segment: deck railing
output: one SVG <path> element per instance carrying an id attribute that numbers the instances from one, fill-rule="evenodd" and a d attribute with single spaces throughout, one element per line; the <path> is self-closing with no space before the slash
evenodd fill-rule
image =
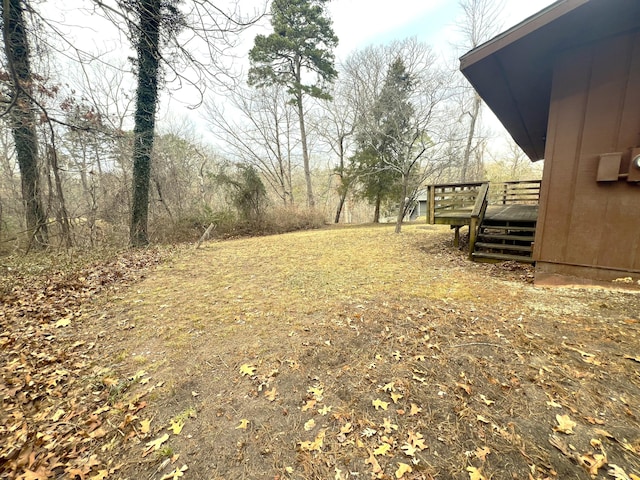
<path id="1" fill-rule="evenodd" d="M 538 204 L 539 201 L 541 180 L 528 180 L 526 181 L 515 181 L 496 183 L 491 183 L 490 189 L 489 200 L 490 204 L 506 205 L 517 204 Z"/>
<path id="2" fill-rule="evenodd" d="M 471 214 L 471 218 L 469 226 L 469 256 L 472 257 L 475 247 L 481 225 L 482 225 L 488 204 L 489 182 L 483 184 L 480 188 L 474 208 Z"/>
<path id="3" fill-rule="evenodd" d="M 428 186 L 428 208 L 427 223 L 435 223 L 437 217 L 463 216 L 471 213 L 475 205 L 479 190 L 483 183 L 458 183 L 454 184 L 441 184 Z"/>

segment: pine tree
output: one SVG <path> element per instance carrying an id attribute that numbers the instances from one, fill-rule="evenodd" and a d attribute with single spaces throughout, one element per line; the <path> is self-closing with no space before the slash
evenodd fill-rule
<path id="1" fill-rule="evenodd" d="M 249 72 L 249 84 L 258 87 L 268 86 L 278 84 L 287 86 L 291 101 L 297 107 L 298 113 L 305 175 L 307 190 L 307 202 L 310 207 L 314 207 L 315 203 L 311 181 L 310 163 L 307 142 L 303 103 L 304 95 L 327 100 L 331 98 L 325 86 L 338 76 L 334 66 L 334 56 L 332 51 L 339 42 L 332 29 L 331 20 L 326 16 L 325 7 L 328 0 L 274 0 L 271 8 L 273 33 L 267 36 L 263 35 L 256 36 L 254 46 L 249 53 L 251 68 Z M 317 80 L 311 84 L 307 82 L 308 74 L 315 74 Z"/>

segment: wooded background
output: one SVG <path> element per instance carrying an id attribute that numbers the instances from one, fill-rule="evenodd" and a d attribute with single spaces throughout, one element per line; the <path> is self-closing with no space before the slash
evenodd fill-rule
<path id="1" fill-rule="evenodd" d="M 65 32 L 72 27 L 50 17 L 51 4 L 34 0 L 5 0 L 2 4 L 3 53 L 0 68 L 0 252 L 57 247 L 116 245 L 195 240 L 212 222 L 221 234 L 281 231 L 333 222 L 397 221 L 397 231 L 426 184 L 437 182 L 540 178 L 540 167 L 529 162 L 515 144 L 496 148 L 483 116 L 483 103 L 458 72 L 456 62 L 446 62 L 427 45 L 414 38 L 366 47 L 337 62 L 332 53 L 339 41 L 333 31 L 326 0 L 275 0 L 243 13 L 239 3 L 166 0 L 78 0 L 77 16 L 85 23 L 108 22 L 111 28 L 105 41 L 122 45 L 118 51 L 96 52 L 70 41 Z M 495 20 L 501 2 L 490 0 L 460 0 L 461 17 L 459 54 L 477 46 L 503 29 Z M 194 91 L 194 117 L 175 117 L 156 126 L 160 95 L 182 89 Z M 227 68 L 235 45 L 257 24 L 270 26 L 255 38 L 246 75 Z"/>

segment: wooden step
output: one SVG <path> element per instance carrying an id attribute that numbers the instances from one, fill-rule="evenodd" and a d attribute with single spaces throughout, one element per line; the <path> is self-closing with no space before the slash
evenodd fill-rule
<path id="1" fill-rule="evenodd" d="M 476 242 L 475 247 L 477 249 L 505 250 L 517 251 L 524 252 L 532 252 L 532 247 L 529 245 L 514 245 L 510 244 L 494 243 Z"/>
<path id="2" fill-rule="evenodd" d="M 479 239 L 504 240 L 518 241 L 527 242 L 532 242 L 535 240 L 535 236 L 531 235 L 521 235 L 499 234 L 489 233 L 485 232 L 481 232 L 478 236 Z"/>
<path id="3" fill-rule="evenodd" d="M 474 260 L 482 261 L 484 260 L 513 261 L 525 263 L 534 263 L 534 260 L 530 257 L 524 256 L 498 253 L 478 252 L 473 252 L 472 256 Z"/>
<path id="4" fill-rule="evenodd" d="M 488 223 L 483 223 L 482 227 L 486 229 L 504 230 L 506 231 L 510 230 L 512 231 L 533 232 L 537 231 L 535 226 L 517 226 L 513 225 L 495 224 L 495 225 Z"/>

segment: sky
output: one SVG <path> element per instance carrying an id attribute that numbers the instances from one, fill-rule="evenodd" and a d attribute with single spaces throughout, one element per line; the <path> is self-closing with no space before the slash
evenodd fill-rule
<path id="1" fill-rule="evenodd" d="M 457 0 L 333 0 L 328 6 L 332 17 L 334 29 L 340 41 L 336 54 L 337 58 L 343 58 L 356 49 L 372 44 L 385 43 L 413 36 L 431 45 L 435 52 L 444 56 L 454 52 L 452 44 L 456 43 L 461 12 Z M 506 30 L 551 4 L 554 0 L 503 0 L 503 6 L 498 23 Z"/>
<path id="2" fill-rule="evenodd" d="M 328 8 L 339 43 L 335 53 L 337 62 L 343 60 L 351 53 L 372 44 L 383 44 L 413 36 L 429 44 L 436 55 L 449 65 L 465 52 L 455 46 L 458 42 L 461 9 L 458 0 L 333 0 L 328 3 Z M 78 16 L 75 22 L 78 5 L 92 5 L 85 0 L 72 0 L 61 5 L 57 1 L 43 3 L 50 8 L 48 14 L 60 17 L 61 23 L 75 26 L 83 38 L 80 43 L 88 48 L 103 52 L 122 51 L 117 45 L 122 38 L 118 35 L 107 34 L 108 24 L 99 18 L 87 23 L 86 16 Z M 495 0 L 503 3 L 497 23 L 502 26 L 501 31 L 508 29 L 551 4 L 554 0 Z M 164 107 L 161 111 L 161 123 L 163 116 L 187 116 L 196 119 L 193 111 L 187 110 L 189 91 L 173 91 L 170 95 L 162 94 Z M 252 45 L 254 36 L 259 33 L 269 33 L 271 27 L 266 19 L 263 25 L 250 28 L 244 33 L 236 54 L 239 60 L 235 65 L 241 65 L 245 73 L 248 67 L 247 54 Z M 240 7 L 248 11 L 265 0 L 241 0 Z M 219 0 L 221 5 L 226 0 Z"/>

